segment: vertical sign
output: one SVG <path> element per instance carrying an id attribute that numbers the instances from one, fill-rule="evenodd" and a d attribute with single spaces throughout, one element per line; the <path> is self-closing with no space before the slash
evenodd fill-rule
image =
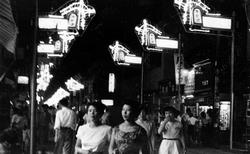
<path id="1" fill-rule="evenodd" d="M 112 93 L 114 92 L 115 86 L 115 74 L 113 73 L 109 73 L 109 84 L 108 91 Z"/>
<path id="2" fill-rule="evenodd" d="M 180 84 L 185 84 L 184 79 L 183 71 L 184 69 L 184 59 L 182 54 L 181 54 L 180 58 L 178 54 L 174 54 L 175 71 L 176 86 L 177 85 L 179 84 L 179 77 L 180 79 Z M 179 75 L 179 69 L 181 72 L 180 78 Z"/>

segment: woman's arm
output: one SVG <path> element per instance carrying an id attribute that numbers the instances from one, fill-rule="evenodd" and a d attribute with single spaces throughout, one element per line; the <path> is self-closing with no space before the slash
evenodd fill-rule
<path id="1" fill-rule="evenodd" d="M 167 118 L 166 117 L 162 123 L 161 123 L 159 128 L 158 129 L 158 134 L 160 134 L 164 131 L 166 123 L 168 122 Z"/>
<path id="2" fill-rule="evenodd" d="M 183 127 L 180 132 L 180 140 L 183 148 L 184 154 L 186 153 L 186 147 L 184 138 L 183 129 Z"/>
<path id="3" fill-rule="evenodd" d="M 115 138 L 114 140 L 115 132 L 115 128 L 113 128 L 111 137 L 108 151 L 110 153 L 108 154 L 113 154 L 114 149 L 115 145 Z"/>
<path id="4" fill-rule="evenodd" d="M 75 145 L 75 154 L 89 154 L 89 151 L 85 150 L 84 151 L 81 147 L 81 141 L 78 137 Z"/>
<path id="5" fill-rule="evenodd" d="M 78 137 L 75 145 L 75 154 L 76 154 L 80 153 L 81 149 L 81 141 Z"/>

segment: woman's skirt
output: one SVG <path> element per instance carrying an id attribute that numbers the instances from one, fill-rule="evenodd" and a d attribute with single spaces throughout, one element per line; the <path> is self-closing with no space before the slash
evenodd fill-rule
<path id="1" fill-rule="evenodd" d="M 183 154 L 184 152 L 184 151 L 180 142 L 180 140 L 176 139 L 170 139 L 172 140 L 167 139 L 163 139 L 160 145 L 159 150 L 159 154 Z"/>

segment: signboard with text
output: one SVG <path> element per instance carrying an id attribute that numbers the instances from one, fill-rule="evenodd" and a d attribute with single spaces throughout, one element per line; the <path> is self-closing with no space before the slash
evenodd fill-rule
<path id="1" fill-rule="evenodd" d="M 195 68 L 195 93 L 204 92 L 206 92 L 212 90 L 213 84 L 213 78 L 212 63 L 211 62 L 207 62 L 209 63 L 202 64 L 196 67 Z"/>

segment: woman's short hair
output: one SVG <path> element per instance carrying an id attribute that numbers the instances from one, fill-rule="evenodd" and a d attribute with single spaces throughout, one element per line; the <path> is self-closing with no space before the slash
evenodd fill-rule
<path id="1" fill-rule="evenodd" d="M 166 106 L 165 108 L 164 106 L 163 113 L 165 113 L 167 111 L 173 113 L 173 114 L 176 118 L 178 116 L 180 112 L 178 110 L 171 106 Z"/>
<path id="2" fill-rule="evenodd" d="M 125 100 L 121 103 L 124 104 L 121 106 L 128 105 L 130 106 L 135 117 L 137 117 L 140 113 L 139 106 L 140 106 L 138 102 L 133 100 Z"/>
<path id="3" fill-rule="evenodd" d="M 103 115 L 104 111 L 106 108 L 106 106 L 99 101 L 97 102 L 92 102 L 87 104 L 87 108 L 90 108 L 88 107 L 92 106 L 97 110 L 98 114 Z"/>

